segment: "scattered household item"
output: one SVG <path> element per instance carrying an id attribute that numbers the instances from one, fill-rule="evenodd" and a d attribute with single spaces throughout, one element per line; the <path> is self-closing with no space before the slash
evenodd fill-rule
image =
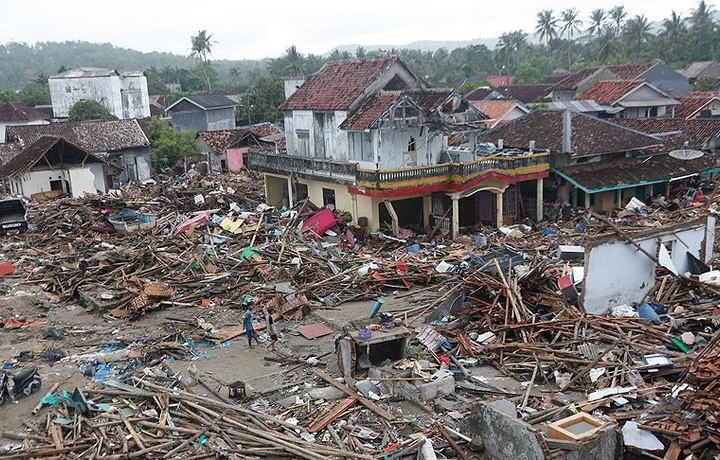
<path id="1" fill-rule="evenodd" d="M 577 441 L 595 434 L 606 422 L 584 412 L 579 413 L 549 424 L 547 428 L 547 435 L 549 438 L 572 441 Z"/>

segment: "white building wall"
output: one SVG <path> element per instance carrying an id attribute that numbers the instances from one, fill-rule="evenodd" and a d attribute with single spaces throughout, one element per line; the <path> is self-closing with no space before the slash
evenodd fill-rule
<path id="1" fill-rule="evenodd" d="M 120 80 L 121 84 L 121 100 L 120 102 L 122 114 L 122 119 L 141 118 L 150 117 L 150 101 L 148 91 L 147 78 L 143 75 L 133 75 L 129 76 L 125 76 Z"/>
<path id="2" fill-rule="evenodd" d="M 599 315 L 605 314 L 611 307 L 626 304 L 640 303 L 655 284 L 655 263 L 648 257 L 628 242 L 616 240 L 597 245 L 586 251 L 585 275 L 583 291 L 583 304 L 588 314 Z M 706 225 L 699 225 L 692 228 L 678 229 L 671 233 L 635 240 L 646 252 L 655 256 L 658 250 L 658 245 L 668 243 L 672 246 L 671 257 L 679 274 L 689 271 L 688 253 L 707 262 L 712 256 L 712 251 L 708 252 L 706 248 L 711 247 L 714 240 L 715 217 L 709 217 Z"/>
<path id="3" fill-rule="evenodd" d="M 436 164 L 443 146 L 442 136 L 435 134 L 429 134 L 426 128 L 410 128 L 406 129 L 377 130 L 378 160 L 378 169 L 393 169 Z M 415 154 L 408 153 L 409 143 L 413 137 L 415 145 Z"/>
<path id="4" fill-rule="evenodd" d="M 73 197 L 82 197 L 86 193 L 96 193 L 95 179 L 95 175 L 89 167 L 79 167 L 60 170 L 39 170 L 31 171 L 23 175 L 21 179 L 21 193 L 26 197 L 30 198 L 32 194 L 51 191 L 50 181 L 60 180 L 69 182 L 70 189 Z"/>
<path id="5" fill-rule="evenodd" d="M 144 75 L 123 77 L 116 75 L 105 76 L 65 78 L 52 78 L 48 79 L 54 116 L 58 118 L 67 118 L 71 107 L 76 103 L 82 100 L 93 100 L 102 104 L 115 116 L 120 119 L 125 119 L 150 116 L 150 104 L 147 86 L 147 80 Z"/>
<path id="6" fill-rule="evenodd" d="M 107 185 L 105 182 L 105 177 L 104 168 L 102 164 L 89 164 L 88 167 L 93 175 L 95 186 L 99 191 L 103 192 L 107 192 Z"/>

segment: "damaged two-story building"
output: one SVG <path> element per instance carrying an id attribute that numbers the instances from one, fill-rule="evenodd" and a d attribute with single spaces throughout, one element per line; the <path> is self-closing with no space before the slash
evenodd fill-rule
<path id="1" fill-rule="evenodd" d="M 483 153 L 471 146 L 451 156 L 447 149 L 447 135 L 481 129 L 486 116 L 452 89 L 431 88 L 397 57 L 328 62 L 316 75 L 306 78 L 285 80 L 286 100 L 280 107 L 284 116 L 286 152 L 250 151 L 249 168 L 264 172 L 268 204 L 277 205 L 293 205 L 307 198 L 319 205 L 332 205 L 351 214 L 354 221 L 374 231 L 388 225 L 396 232 L 400 227 L 421 228 L 442 228 L 456 235 L 463 225 L 478 225 L 481 207 L 489 209 L 488 225 L 503 224 L 504 194 L 508 188 L 521 183 L 530 184 L 528 199 L 542 203 L 542 181 L 548 175 L 549 165 L 546 153 L 519 151 L 497 155 Z M 479 191 L 494 195 L 493 200 L 477 199 Z"/>

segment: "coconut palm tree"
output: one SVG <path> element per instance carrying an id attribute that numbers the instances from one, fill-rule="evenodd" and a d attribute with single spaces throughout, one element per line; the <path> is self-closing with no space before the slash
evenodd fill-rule
<path id="1" fill-rule="evenodd" d="M 594 35 L 601 36 L 603 29 L 604 24 L 607 14 L 603 8 L 597 8 L 592 11 L 589 17 L 589 26 L 586 32 L 591 37 Z"/>
<path id="2" fill-rule="evenodd" d="M 637 15 L 626 22 L 624 32 L 629 42 L 630 46 L 634 48 L 635 52 L 635 62 L 638 62 L 644 44 L 647 42 L 651 35 L 651 27 L 647 18 L 643 15 Z"/>
<path id="3" fill-rule="evenodd" d="M 212 39 L 212 34 L 208 34 L 206 29 L 199 31 L 197 35 L 191 37 L 191 58 L 198 60 L 207 85 L 208 91 L 212 91 L 209 72 L 209 55 L 211 55 L 213 43 L 215 43 Z"/>
<path id="4" fill-rule="evenodd" d="M 288 69 L 291 73 L 292 76 L 299 76 L 303 74 L 305 65 L 305 58 L 302 53 L 298 52 L 296 45 L 292 45 L 286 49 L 284 59 L 287 63 Z"/>
<path id="5" fill-rule="evenodd" d="M 615 34 L 619 35 L 622 29 L 623 24 L 628 13 L 625 10 L 624 5 L 618 5 L 609 10 L 609 16 L 614 26 Z"/>
<path id="6" fill-rule="evenodd" d="M 562 24 L 560 29 L 561 35 L 565 35 L 567 40 L 568 54 L 568 69 L 571 69 L 571 42 L 574 35 L 580 32 L 580 28 L 582 25 L 582 20 L 579 19 L 579 11 L 575 8 L 570 8 L 561 12 L 561 16 L 560 20 Z"/>
<path id="7" fill-rule="evenodd" d="M 537 19 L 535 31 L 535 34 L 540 41 L 545 41 L 547 45 L 553 39 L 557 37 L 558 33 L 557 18 L 554 17 L 553 10 L 543 10 L 537 13 Z"/>
<path id="8" fill-rule="evenodd" d="M 670 56 L 674 56 L 683 33 L 686 29 L 685 22 L 687 20 L 673 10 L 670 17 L 663 20 L 663 29 L 661 33 L 666 45 L 664 48 L 664 54 Z"/>
<path id="9" fill-rule="evenodd" d="M 690 20 L 693 26 L 702 25 L 713 22 L 714 10 L 713 6 L 706 4 L 705 0 L 700 0 L 698 7 L 691 11 Z"/>

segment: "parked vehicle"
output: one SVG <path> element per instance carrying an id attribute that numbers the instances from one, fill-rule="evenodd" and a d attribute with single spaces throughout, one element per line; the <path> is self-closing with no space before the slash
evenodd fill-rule
<path id="1" fill-rule="evenodd" d="M 0 201 L 0 234 L 5 235 L 12 235 L 27 231 L 28 226 L 27 219 L 27 209 L 25 201 L 20 198 L 7 198 Z"/>
<path id="2" fill-rule="evenodd" d="M 0 371 L 0 405 L 4 404 L 7 400 L 15 400 L 20 397 L 28 396 L 41 388 L 41 378 L 38 373 L 37 366 L 33 365 L 23 369 L 14 375 L 7 371 Z"/>

